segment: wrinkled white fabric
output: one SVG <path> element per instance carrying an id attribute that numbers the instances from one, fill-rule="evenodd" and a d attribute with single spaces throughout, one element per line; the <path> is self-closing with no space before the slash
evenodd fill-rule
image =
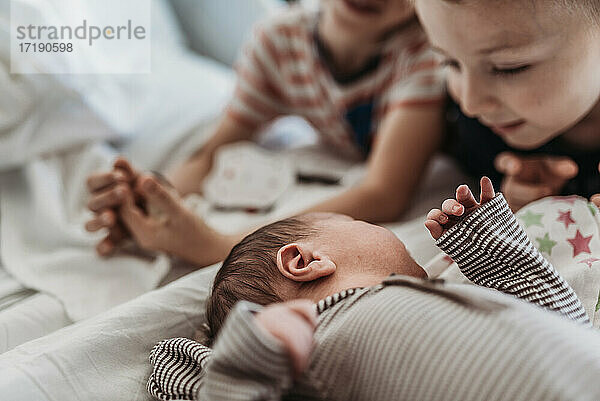
<path id="1" fill-rule="evenodd" d="M 54 296 L 64 305 L 69 318 L 76 321 L 99 313 L 156 287 L 169 268 L 167 258 L 151 260 L 130 256 L 101 259 L 95 253 L 94 246 L 100 237 L 86 232 L 83 225 L 91 213 L 85 209 L 88 196 L 85 184 L 86 176 L 96 170 L 110 168 L 116 152 L 95 143 L 112 138 L 131 138 L 123 151 L 141 168 L 158 169 L 200 146 L 231 95 L 234 75 L 230 69 L 186 50 L 166 2 L 153 0 L 153 46 L 152 73 L 128 75 L 77 75 L 9 74 L 8 43 L 8 24 L 0 23 L 0 163 L 0 265 L 22 285 Z M 45 2 L 24 2 L 43 19 Z M 7 23 L 10 2 L 1 2 L 0 20 Z"/>

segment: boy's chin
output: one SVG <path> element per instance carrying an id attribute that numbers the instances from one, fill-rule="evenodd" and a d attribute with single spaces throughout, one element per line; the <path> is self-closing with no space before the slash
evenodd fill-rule
<path id="1" fill-rule="evenodd" d="M 556 135 L 546 133 L 537 135 L 532 133 L 531 135 L 526 134 L 514 135 L 515 136 L 507 135 L 501 136 L 504 142 L 508 145 L 516 149 L 523 150 L 531 150 L 536 149 L 544 145 L 553 139 Z"/>

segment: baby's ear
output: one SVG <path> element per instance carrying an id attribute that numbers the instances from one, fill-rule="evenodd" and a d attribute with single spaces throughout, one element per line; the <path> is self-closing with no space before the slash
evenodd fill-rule
<path id="1" fill-rule="evenodd" d="M 280 248 L 277 254 L 277 266 L 282 275 L 291 280 L 299 282 L 304 282 L 311 281 L 333 274 L 336 269 L 335 263 L 329 258 L 324 256 L 316 255 L 309 246 L 304 244 L 293 243 L 284 246 Z"/>

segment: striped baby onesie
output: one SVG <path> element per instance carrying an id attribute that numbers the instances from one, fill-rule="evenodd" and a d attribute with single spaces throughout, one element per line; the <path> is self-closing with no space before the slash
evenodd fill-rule
<path id="1" fill-rule="evenodd" d="M 371 68 L 353 79 L 340 82 L 330 71 L 323 56 L 323 48 L 316 33 L 320 13 L 294 5 L 284 12 L 274 15 L 256 27 L 250 40 L 246 43 L 236 64 L 237 80 L 234 96 L 227 109 L 227 113 L 239 123 L 253 129 L 258 127 L 278 116 L 292 114 L 304 117 L 321 135 L 324 142 L 342 155 L 355 156 L 368 152 L 380 122 L 388 112 L 397 108 L 441 104 L 445 91 L 444 77 L 434 54 L 429 47 L 427 39 L 416 18 L 412 19 L 385 40 L 380 54 L 370 64 Z"/>
<path id="2" fill-rule="evenodd" d="M 433 400 L 452 399 L 471 400 L 500 399 L 513 400 L 580 399 L 600 399 L 600 337 L 595 331 L 589 330 L 500 293 L 474 286 L 445 284 L 437 280 L 422 280 L 404 276 L 392 276 L 376 287 L 344 291 L 320 302 L 317 307 L 320 314 L 310 367 L 300 380 L 293 382 L 286 353 L 278 342 L 264 335 L 254 324 L 252 313 L 261 307 L 242 302 L 232 311 L 215 346 L 210 364 L 204 369 L 205 359 L 193 357 L 189 349 L 209 350 L 199 344 L 187 339 L 164 340 L 152 352 L 154 371 L 147 388 L 160 399 L 245 400 L 306 399 L 351 400 Z M 590 322 L 574 292 L 530 243 L 515 220 L 503 197 L 499 195 L 466 217 L 438 240 L 438 245 L 453 257 L 467 277 L 473 281 L 524 299 L 543 308 L 555 311 L 585 325 Z"/>

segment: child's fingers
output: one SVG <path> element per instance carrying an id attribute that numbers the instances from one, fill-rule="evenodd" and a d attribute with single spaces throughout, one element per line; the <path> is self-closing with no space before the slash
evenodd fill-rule
<path id="1" fill-rule="evenodd" d="M 439 209 L 432 209 L 427 215 L 427 220 L 432 220 L 436 222 L 441 225 L 448 223 L 448 216 L 445 214 Z"/>
<path id="2" fill-rule="evenodd" d="M 600 208 L 600 194 L 594 194 L 590 199 L 590 201 L 596 205 L 596 206 Z"/>
<path id="3" fill-rule="evenodd" d="M 310 355 L 313 348 L 313 337 L 316 324 L 316 310 L 314 304 L 307 300 L 297 300 L 278 304 L 273 304 L 260 311 L 255 317 L 257 325 L 263 329 L 272 336 L 281 342 L 288 352 L 295 376 L 299 376 L 307 367 L 310 359 Z"/>
<path id="4" fill-rule="evenodd" d="M 103 209 L 115 207 L 121 205 L 127 194 L 130 191 L 128 185 L 121 183 L 111 188 L 107 189 L 100 192 L 93 194 L 88 202 L 87 208 L 94 212 L 98 212 Z"/>
<path id="5" fill-rule="evenodd" d="M 139 178 L 136 188 L 136 191 L 141 192 L 145 197 L 147 201 L 165 211 L 178 211 L 181 207 L 180 199 L 171 191 L 167 188 L 153 175 L 144 175 Z"/>
<path id="6" fill-rule="evenodd" d="M 97 253 L 101 256 L 108 256 L 114 251 L 115 247 L 115 245 L 111 239 L 108 236 L 101 241 L 100 242 L 96 247 L 96 249 Z"/>
<path id="7" fill-rule="evenodd" d="M 297 326 L 292 338 L 289 339 L 286 343 L 287 349 L 290 355 L 295 375 L 297 377 L 301 375 L 308 365 L 313 345 L 313 329 L 306 325 L 302 326 Z"/>
<path id="8" fill-rule="evenodd" d="M 448 216 L 438 209 L 432 209 L 428 214 L 425 223 L 426 228 L 428 229 L 433 238 L 437 240 L 442 234 L 444 229 L 443 227 L 449 220 Z"/>
<path id="9" fill-rule="evenodd" d="M 443 202 L 442 207 L 442 212 L 443 212 L 448 215 L 461 216 L 464 212 L 465 209 L 464 206 L 454 199 L 447 199 Z"/>
<path id="10" fill-rule="evenodd" d="M 548 172 L 552 174 L 557 178 L 563 180 L 568 180 L 574 177 L 578 174 L 579 167 L 575 161 L 568 157 L 563 157 L 549 156 L 543 159 Z"/>
<path id="11" fill-rule="evenodd" d="M 497 171 L 504 174 L 509 175 L 517 175 L 521 170 L 522 165 L 520 159 L 511 152 L 502 152 L 496 157 L 494 161 L 494 165 Z"/>
<path id="12" fill-rule="evenodd" d="M 285 304 L 293 311 L 298 314 L 305 319 L 307 323 L 311 325 L 312 328 L 316 327 L 317 322 L 317 318 L 316 311 L 314 307 L 314 303 L 308 300 L 302 299 L 291 301 Z"/>
<path id="13" fill-rule="evenodd" d="M 485 176 L 481 178 L 480 183 L 481 192 L 480 195 L 480 203 L 482 204 L 487 202 L 491 200 L 495 197 L 495 193 L 493 185 L 491 181 L 488 177 Z"/>
<path id="14" fill-rule="evenodd" d="M 120 208 L 120 216 L 127 227 L 135 231 L 134 227 L 143 228 L 148 227 L 148 218 L 141 209 L 137 206 L 133 200 L 133 196 L 132 194 L 126 198 L 126 200 Z"/>
<path id="15" fill-rule="evenodd" d="M 289 352 L 295 375 L 299 377 L 308 365 L 313 346 L 314 336 L 314 329 L 316 325 L 316 311 L 313 304 L 307 305 L 302 302 L 296 303 L 286 304 L 293 314 L 287 314 L 279 318 L 280 324 L 286 329 L 280 328 L 279 339 L 282 340 Z"/>
<path id="16" fill-rule="evenodd" d="M 429 219 L 425 221 L 425 226 L 428 230 L 433 238 L 436 240 L 440 238 L 443 233 L 443 228 L 438 222 L 434 220 Z"/>
<path id="17" fill-rule="evenodd" d="M 136 178 L 137 174 L 137 172 L 132 166 L 129 162 L 129 161 L 122 157 L 118 157 L 116 161 L 115 161 L 113 165 L 115 169 L 122 170 L 122 172 L 126 174 L 128 180 L 132 180 Z"/>
<path id="18" fill-rule="evenodd" d="M 534 184 L 524 183 L 519 181 L 513 177 L 506 177 L 503 182 L 502 187 L 502 191 L 509 204 L 513 210 L 517 210 L 525 205 L 529 203 L 547 196 L 550 196 L 554 194 L 551 188 L 543 184 Z"/>
<path id="19" fill-rule="evenodd" d="M 129 235 L 124 227 L 120 223 L 116 222 L 114 226 L 110 228 L 107 236 L 101 241 L 100 241 L 96 247 L 98 253 L 102 256 L 108 256 L 114 252 L 115 250 Z"/>
<path id="20" fill-rule="evenodd" d="M 456 200 L 461 204 L 467 209 L 475 207 L 478 205 L 469 187 L 463 184 L 458 187 L 456 191 Z"/>
<path id="21" fill-rule="evenodd" d="M 90 220 L 86 222 L 85 226 L 86 230 L 90 232 L 94 232 L 99 230 L 103 228 L 109 228 L 113 226 L 116 222 L 116 215 L 114 211 L 110 209 L 103 211 L 96 215 Z"/>
<path id="22" fill-rule="evenodd" d="M 112 171 L 103 173 L 94 173 L 89 175 L 86 181 L 86 184 L 89 191 L 93 193 L 119 183 L 120 182 L 127 182 L 125 175 L 122 171 L 116 170 Z"/>

